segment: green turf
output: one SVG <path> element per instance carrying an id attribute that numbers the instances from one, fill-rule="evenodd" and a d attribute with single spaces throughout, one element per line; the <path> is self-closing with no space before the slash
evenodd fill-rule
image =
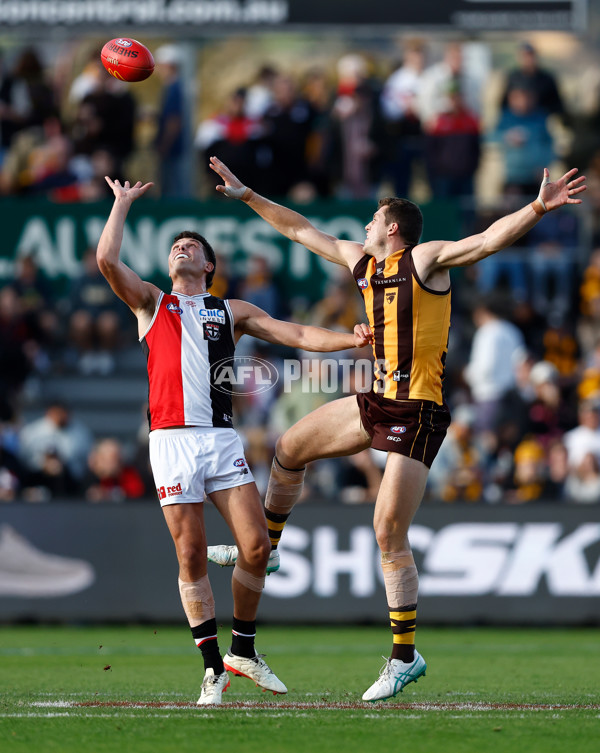
<path id="1" fill-rule="evenodd" d="M 165 751 L 267 753 L 390 751 L 457 753 L 467 752 L 596 753 L 600 750 L 600 642 L 596 630 L 419 629 L 417 645 L 429 664 L 427 677 L 408 687 L 396 700 L 365 706 L 359 696 L 375 679 L 389 648 L 389 637 L 384 627 L 319 628 L 261 627 L 257 648 L 267 653 L 267 660 L 289 689 L 287 697 L 263 694 L 248 680 L 234 677 L 223 701 L 231 703 L 254 702 L 244 708 L 196 709 L 202 676 L 201 659 L 185 627 L 89 627 L 73 628 L 29 626 L 0 628 L 0 750 L 4 753 L 87 753 L 102 752 L 161 753 Z M 288 708 L 289 703 L 323 704 L 323 708 Z M 160 704 L 153 707 L 118 706 L 116 702 Z M 228 632 L 221 630 L 221 646 L 227 647 Z"/>

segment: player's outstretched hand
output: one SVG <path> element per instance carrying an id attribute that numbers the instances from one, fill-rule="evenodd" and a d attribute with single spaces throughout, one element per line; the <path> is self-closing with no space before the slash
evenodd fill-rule
<path id="1" fill-rule="evenodd" d="M 539 196 L 546 211 L 550 211 L 558 208 L 566 204 L 581 204 L 581 199 L 573 197 L 586 190 L 585 180 L 585 176 L 574 177 L 579 170 L 576 168 L 571 169 L 555 182 L 550 182 L 549 171 L 545 168 Z"/>
<path id="2" fill-rule="evenodd" d="M 374 337 L 371 328 L 366 324 L 363 323 L 355 325 L 354 329 L 354 333 L 355 347 L 360 348 L 373 343 Z"/>
<path id="3" fill-rule="evenodd" d="M 132 202 L 141 196 L 146 193 L 146 191 L 154 185 L 152 182 L 144 184 L 140 181 L 139 181 L 132 186 L 129 181 L 125 181 L 122 186 L 119 180 L 113 180 L 105 175 L 105 179 L 112 190 L 114 194 L 115 198 L 127 198 Z"/>
<path id="4" fill-rule="evenodd" d="M 217 185 L 216 190 L 229 198 L 241 199 L 248 188 L 242 184 L 242 183 L 221 160 L 214 156 L 209 158 L 209 167 L 222 178 L 224 185 Z"/>

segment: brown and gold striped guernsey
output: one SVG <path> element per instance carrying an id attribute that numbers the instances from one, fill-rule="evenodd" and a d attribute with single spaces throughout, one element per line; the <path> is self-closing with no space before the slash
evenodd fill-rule
<path id="1" fill-rule="evenodd" d="M 450 288 L 441 292 L 428 289 L 419 279 L 414 267 L 411 246 L 394 253 L 378 264 L 372 256 L 364 255 L 354 268 L 353 274 L 363 295 L 369 324 L 374 333 L 375 380 L 374 391 L 385 398 L 400 400 L 430 400 L 440 405 L 444 403 L 442 388 L 450 322 Z"/>

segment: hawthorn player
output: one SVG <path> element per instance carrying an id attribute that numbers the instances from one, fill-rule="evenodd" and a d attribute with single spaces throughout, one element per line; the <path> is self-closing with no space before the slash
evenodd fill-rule
<path id="1" fill-rule="evenodd" d="M 392 633 L 392 652 L 375 683 L 364 693 L 363 700 L 376 701 L 392 697 L 425 673 L 426 663 L 414 647 L 418 587 L 418 576 L 407 533 L 424 494 L 429 468 L 444 438 L 451 418 L 443 396 L 444 367 L 450 321 L 450 268 L 473 264 L 511 245 L 541 220 L 544 214 L 565 205 L 582 203 L 576 196 L 586 189 L 584 176 L 575 178 L 576 168 L 551 183 L 546 169 L 537 200 L 493 223 L 485 232 L 454 242 L 440 241 L 421 243 L 422 217 L 419 207 L 405 199 L 382 199 L 367 227 L 365 244 L 337 239 L 318 230 L 303 216 L 264 198 L 242 184 L 219 159 L 212 157 L 209 165 L 224 181 L 216 189 L 229 197 L 242 200 L 279 232 L 328 260 L 349 267 L 362 294 L 374 336 L 375 380 L 372 392 L 343 398 L 322 406 L 301 419 L 278 440 L 265 502 L 267 520 L 273 549 L 267 572 L 279 568 L 277 545 L 289 514 L 301 494 L 305 465 L 316 459 L 349 455 L 371 447 L 389 452 L 375 508 L 374 527 L 380 551 Z M 236 547 L 209 547 L 209 560 L 224 565 L 235 563 Z"/>

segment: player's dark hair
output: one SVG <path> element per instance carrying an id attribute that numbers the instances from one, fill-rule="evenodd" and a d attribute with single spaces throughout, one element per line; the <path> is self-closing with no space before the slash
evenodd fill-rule
<path id="1" fill-rule="evenodd" d="M 194 231 L 184 230 L 173 238 L 173 244 L 185 238 L 190 238 L 198 241 L 202 246 L 206 260 L 213 264 L 213 270 L 206 276 L 206 286 L 208 290 L 212 283 L 216 269 L 216 255 L 210 243 L 200 234 Z"/>
<path id="2" fill-rule="evenodd" d="M 399 234 L 407 243 L 413 246 L 418 244 L 422 233 L 423 225 L 423 217 L 420 208 L 414 203 L 404 198 L 387 197 L 379 199 L 378 208 L 385 207 L 385 218 L 388 223 L 393 222 L 398 223 Z"/>

